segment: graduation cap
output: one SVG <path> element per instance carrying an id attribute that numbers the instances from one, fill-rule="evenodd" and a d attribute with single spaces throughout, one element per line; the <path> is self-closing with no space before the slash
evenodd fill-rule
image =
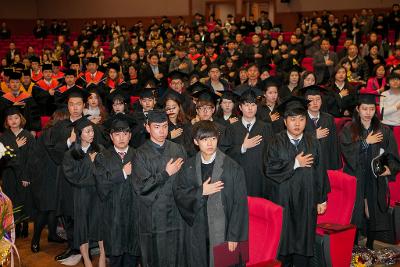
<path id="1" fill-rule="evenodd" d="M 239 95 L 240 96 L 239 101 L 241 103 L 256 103 L 258 97 L 262 96 L 263 94 L 261 91 L 255 88 L 251 88 L 253 89 L 246 90 L 237 95 Z"/>
<path id="2" fill-rule="evenodd" d="M 170 80 L 179 79 L 183 81 L 188 78 L 188 75 L 187 74 L 177 70 L 175 70 L 173 71 L 168 74 L 168 78 L 172 79 Z"/>
<path id="3" fill-rule="evenodd" d="M 29 78 L 31 74 L 30 69 L 24 69 L 22 72 L 23 76 L 29 76 Z"/>
<path id="4" fill-rule="evenodd" d="M 144 88 L 140 89 L 138 93 L 139 97 L 143 99 L 144 98 L 155 98 L 155 92 L 157 89 L 158 88 L 154 88 L 142 87 Z"/>
<path id="5" fill-rule="evenodd" d="M 20 80 L 22 76 L 23 75 L 19 72 L 12 72 L 11 74 L 10 72 L 9 78 L 10 76 L 10 80 Z"/>
<path id="6" fill-rule="evenodd" d="M 304 87 L 299 90 L 300 94 L 305 97 L 309 95 L 320 95 L 320 96 L 327 92 L 328 91 L 324 88 L 317 85 L 313 85 L 305 87 Z"/>
<path id="7" fill-rule="evenodd" d="M 147 124 L 154 123 L 162 123 L 168 121 L 168 117 L 165 111 L 163 110 L 150 110 L 147 115 Z"/>
<path id="8" fill-rule="evenodd" d="M 34 62 L 40 63 L 40 58 L 36 56 L 32 56 L 28 59 L 33 63 Z"/>
<path id="9" fill-rule="evenodd" d="M 116 63 L 109 63 L 107 66 L 108 69 L 113 69 L 117 71 L 115 72 L 119 72 L 120 70 L 120 65 Z"/>
<path id="10" fill-rule="evenodd" d="M 227 91 L 223 91 L 221 95 L 221 100 L 225 99 L 230 100 L 234 102 L 236 102 L 238 98 L 238 95 L 236 94 L 232 91 L 226 90 Z"/>
<path id="11" fill-rule="evenodd" d="M 52 65 L 56 67 L 60 67 L 61 66 L 61 62 L 59 61 L 52 61 Z"/>
<path id="12" fill-rule="evenodd" d="M 183 104 L 184 100 L 184 96 L 173 90 L 168 90 L 163 96 L 161 101 L 164 106 L 167 100 L 173 100 L 180 104 Z"/>
<path id="13" fill-rule="evenodd" d="M 22 63 L 17 63 L 13 64 L 13 67 L 15 71 L 19 71 L 20 72 L 24 70 L 25 69 L 25 65 Z"/>
<path id="14" fill-rule="evenodd" d="M 96 57 L 89 57 L 87 61 L 87 64 L 91 63 L 95 63 L 95 64 L 99 65 L 99 59 Z"/>
<path id="15" fill-rule="evenodd" d="M 8 76 L 12 75 L 10 74 L 13 73 L 13 68 L 4 68 L 3 70 L 4 76 L 10 77 Z"/>
<path id="16" fill-rule="evenodd" d="M 64 71 L 64 76 L 70 76 L 68 75 L 72 76 L 76 76 L 77 72 L 76 70 L 70 69 L 66 69 L 68 70 Z"/>
<path id="17" fill-rule="evenodd" d="M 42 71 L 51 70 L 52 72 L 52 64 L 43 64 L 42 67 Z"/>
<path id="18" fill-rule="evenodd" d="M 77 87 L 78 86 L 74 86 L 69 89 L 63 94 L 65 97 L 65 101 L 67 101 L 71 98 L 75 98 L 74 97 L 78 98 L 82 98 L 85 103 L 87 99 L 89 95 L 89 94 L 87 91 Z"/>
<path id="19" fill-rule="evenodd" d="M 22 115 L 21 111 L 20 110 L 17 106 L 11 106 L 7 108 L 6 109 L 4 113 L 4 117 L 10 116 L 18 114 L 18 115 Z"/>
<path id="20" fill-rule="evenodd" d="M 186 88 L 186 91 L 193 96 L 194 96 L 194 94 L 198 92 L 203 90 L 207 90 L 211 91 L 211 88 L 208 86 L 198 81 L 194 83 L 193 84 Z"/>
<path id="21" fill-rule="evenodd" d="M 277 106 L 277 110 L 280 114 L 284 114 L 284 117 L 286 117 L 293 114 L 294 115 L 302 115 L 306 113 L 308 107 L 308 103 L 311 101 L 305 99 L 305 98 L 295 96 L 291 96 L 287 98 L 282 102 L 282 103 Z"/>
<path id="22" fill-rule="evenodd" d="M 93 125 L 93 124 L 88 118 L 88 116 L 84 116 L 79 119 L 71 123 L 71 125 L 74 129 L 75 133 L 77 133 L 81 132 L 84 128 L 88 126 Z"/>
<path id="23" fill-rule="evenodd" d="M 80 60 L 78 56 L 74 56 L 68 59 L 70 60 L 68 62 L 70 65 L 75 64 L 80 64 Z"/>
<path id="24" fill-rule="evenodd" d="M 376 98 L 384 95 L 382 95 L 377 92 L 375 93 L 361 93 L 357 95 L 357 103 L 358 105 L 365 104 L 372 104 L 376 105 Z"/>
<path id="25" fill-rule="evenodd" d="M 133 118 L 125 114 L 121 113 L 117 113 L 111 118 L 111 122 L 109 128 L 109 129 L 111 133 L 116 132 L 129 132 L 131 131 L 131 127 L 134 125 L 134 121 Z"/>
<path id="26" fill-rule="evenodd" d="M 196 98 L 197 98 L 199 102 L 209 102 L 214 104 L 215 105 L 220 97 L 219 95 L 208 89 L 203 89 L 203 90 L 196 92 L 193 94 L 191 95 Z"/>

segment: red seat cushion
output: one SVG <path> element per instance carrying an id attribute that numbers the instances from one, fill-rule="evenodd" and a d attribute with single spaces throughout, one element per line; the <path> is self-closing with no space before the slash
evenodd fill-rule
<path id="1" fill-rule="evenodd" d="M 46 126 L 50 119 L 50 117 L 48 116 L 41 116 L 41 127 L 42 129 Z"/>
<path id="2" fill-rule="evenodd" d="M 277 255 L 281 233 L 282 228 L 283 208 L 266 199 L 252 197 L 248 197 L 249 215 L 249 261 L 247 265 L 248 266 L 275 259 Z"/>

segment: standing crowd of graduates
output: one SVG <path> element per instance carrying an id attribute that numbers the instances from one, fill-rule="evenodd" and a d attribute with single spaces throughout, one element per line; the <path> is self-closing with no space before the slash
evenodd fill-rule
<path id="1" fill-rule="evenodd" d="M 329 49 L 333 34 L 330 16 L 315 18 L 305 39 L 294 36 L 288 44 L 268 38 L 269 24 L 264 13 L 259 22 L 235 24 L 230 17 L 223 30 L 212 20 L 205 25 L 215 31 L 207 31 L 200 15 L 196 15 L 189 32 L 176 32 L 167 18 L 161 26 L 152 25 L 146 34 L 141 27 L 132 33 L 131 44 L 127 44 L 114 25 L 112 48 L 116 51 L 109 59 L 80 39 L 81 51 L 58 43 L 61 58 L 51 62 L 35 55 L 2 70 L 0 106 L 1 131 L 0 142 L 14 149 L 15 156 L 2 158 L 2 188 L 16 206 L 23 206 L 16 225 L 17 237 L 28 237 L 28 220 L 35 221 L 31 249 L 33 253 L 39 252 L 41 232 L 47 224 L 49 242 L 68 242 L 68 248 L 55 259 L 66 265 L 76 265 L 81 259 L 86 266 L 92 266 L 90 248 L 99 247 L 99 266 L 137 266 L 213 266 L 213 247 L 226 242 L 230 251 L 236 251 L 239 242 L 248 241 L 247 196 L 266 198 L 284 208 L 284 222 L 278 256 L 285 266 L 308 266 L 313 255 L 317 215 L 329 209 L 328 195 L 330 188 L 327 170 L 342 170 L 357 178 L 357 194 L 352 221 L 358 228 L 356 244 L 362 235 L 367 237 L 367 247 L 372 248 L 376 233 L 389 230 L 390 220 L 387 205 L 388 181 L 393 181 L 400 168 L 398 149 L 392 128 L 400 125 L 400 40 L 389 58 L 375 55 L 382 46 L 371 34 L 365 59 L 358 54 L 359 44 L 350 40 L 341 59 Z M 310 35 L 317 48 L 314 52 L 314 72 L 304 70 L 300 63 L 309 46 L 304 43 Z M 234 24 L 243 31 L 243 27 L 261 27 L 262 33 L 252 35 L 252 44 L 242 43 L 243 33 L 235 31 Z M 371 169 L 371 161 L 384 150 L 384 170 L 378 174 Z M 66 241 L 57 234 L 57 225 L 62 225 L 66 235 Z M 41 120 L 46 116 L 52 117 L 43 129 Z M 335 118 L 341 118 L 344 123 L 336 129 Z M 393 14 L 399 19 L 398 5 L 394 5 Z"/>

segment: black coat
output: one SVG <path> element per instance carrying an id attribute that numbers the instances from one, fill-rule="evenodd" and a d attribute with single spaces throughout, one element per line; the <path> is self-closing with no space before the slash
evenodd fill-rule
<path id="1" fill-rule="evenodd" d="M 383 134 L 383 141 L 377 144 L 369 145 L 367 149 L 362 149 L 362 140 L 366 138 L 368 132 L 364 131 L 359 141 L 352 141 L 351 124 L 344 126 L 340 136 L 341 148 L 344 161 L 344 166 L 343 171 L 357 178 L 357 192 L 355 204 L 352 217 L 352 223 L 357 225 L 361 230 L 364 226 L 365 220 L 365 204 L 364 199 L 367 199 L 369 213 L 370 217 L 369 230 L 374 231 L 382 231 L 389 230 L 391 218 L 387 210 L 386 199 L 388 191 L 387 184 L 388 180 L 395 181 L 396 175 L 400 169 L 397 145 L 392 132 L 387 126 L 380 126 L 380 130 Z M 371 160 L 378 155 L 381 148 L 385 149 L 385 154 L 389 155 L 387 164 L 390 170 L 392 175 L 384 177 L 380 176 L 377 179 L 373 174 L 371 168 Z"/>
<path id="2" fill-rule="evenodd" d="M 159 267 L 166 266 L 185 266 L 183 259 L 183 222 L 173 197 L 172 186 L 176 178 L 179 173 L 169 176 L 165 169 L 167 163 L 171 158 L 175 160 L 180 157 L 186 160 L 186 152 L 182 146 L 173 142 L 166 140 L 163 147 L 163 151 L 158 150 L 155 143 L 149 140 L 137 149 L 133 162 L 132 170 L 133 184 L 139 196 L 139 232 L 143 266 Z"/>
<path id="3" fill-rule="evenodd" d="M 263 159 L 264 152 L 273 135 L 273 132 L 270 125 L 260 120 L 256 120 L 249 133 L 249 138 L 259 135 L 263 136 L 260 144 L 252 148 L 247 149 L 246 153 L 241 153 L 241 148 L 246 135 L 248 132 L 241 119 L 238 121 L 232 124 L 227 127 L 225 137 L 222 141 L 221 146 L 225 153 L 233 159 L 240 165 L 242 166 L 245 172 L 246 184 L 247 192 L 248 196 L 259 197 L 266 197 L 266 189 Z"/>
<path id="4" fill-rule="evenodd" d="M 184 243 L 186 259 L 187 261 L 186 266 L 195 267 L 209 266 L 207 259 L 208 249 L 212 249 L 207 246 L 207 238 L 209 238 L 209 225 L 213 223 L 208 221 L 207 211 L 208 209 L 207 202 L 210 196 L 203 196 L 203 194 L 200 151 L 196 156 L 189 159 L 185 165 L 183 170 L 175 181 L 173 187 L 174 195 L 179 211 L 186 223 L 184 224 L 185 236 Z M 224 183 L 224 187 L 221 193 L 222 204 L 224 209 L 225 223 L 224 241 L 229 241 L 236 242 L 248 240 L 248 210 L 244 171 L 234 160 L 224 155 L 221 151 L 217 151 L 217 154 L 213 168 L 212 175 L 212 181 L 217 178 Z"/>
<path id="5" fill-rule="evenodd" d="M 327 195 L 330 190 L 330 186 L 326 170 L 323 165 L 322 155 L 319 143 L 316 139 L 307 133 L 304 133 L 297 149 L 290 141 L 286 131 L 283 131 L 276 135 L 274 139 L 268 146 L 264 161 L 267 179 L 271 190 L 270 191 L 271 200 L 284 208 L 284 215 L 281 241 L 279 254 L 284 255 L 297 254 L 307 256 L 312 256 L 314 252 L 315 234 L 317 215 L 317 205 L 327 201 Z M 302 152 L 305 154 L 312 154 L 314 158 L 314 162 L 311 168 L 300 168 L 294 169 L 295 161 L 295 157 Z"/>
<path id="6" fill-rule="evenodd" d="M 97 155 L 95 160 L 96 172 L 96 183 L 102 206 L 104 216 L 100 223 L 106 226 L 103 231 L 105 251 L 107 255 L 114 256 L 120 256 L 125 253 L 138 256 L 140 255 L 138 229 L 139 216 L 138 209 L 138 197 L 131 183 L 132 176 L 130 175 L 125 179 L 123 172 L 123 166 L 129 162 L 132 162 L 135 153 L 134 149 L 130 148 L 122 161 L 118 153 L 112 147 Z"/>
<path id="7" fill-rule="evenodd" d="M 22 207 L 22 211 L 15 213 L 15 220 L 21 219 L 32 214 L 32 203 L 30 186 L 26 187 L 22 187 L 22 181 L 30 182 L 32 178 L 28 163 L 31 157 L 38 156 L 33 154 L 33 151 L 36 141 L 30 132 L 26 130 L 22 130 L 17 136 L 10 130 L 6 130 L 0 138 L 0 142 L 5 146 L 9 146 L 12 150 L 12 156 L 4 156 L 1 160 L 2 170 L 1 175 L 3 184 L 2 185 L 4 193 L 10 198 L 13 204 L 14 208 Z M 26 144 L 19 148 L 15 139 L 25 137 L 27 140 Z"/>

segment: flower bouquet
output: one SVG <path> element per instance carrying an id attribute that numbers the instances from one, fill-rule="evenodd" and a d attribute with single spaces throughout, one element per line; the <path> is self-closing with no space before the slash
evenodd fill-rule
<path id="1" fill-rule="evenodd" d="M 4 146 L 3 143 L 0 142 L 0 159 L 5 156 L 11 157 L 15 157 L 14 150 L 8 146 Z"/>

